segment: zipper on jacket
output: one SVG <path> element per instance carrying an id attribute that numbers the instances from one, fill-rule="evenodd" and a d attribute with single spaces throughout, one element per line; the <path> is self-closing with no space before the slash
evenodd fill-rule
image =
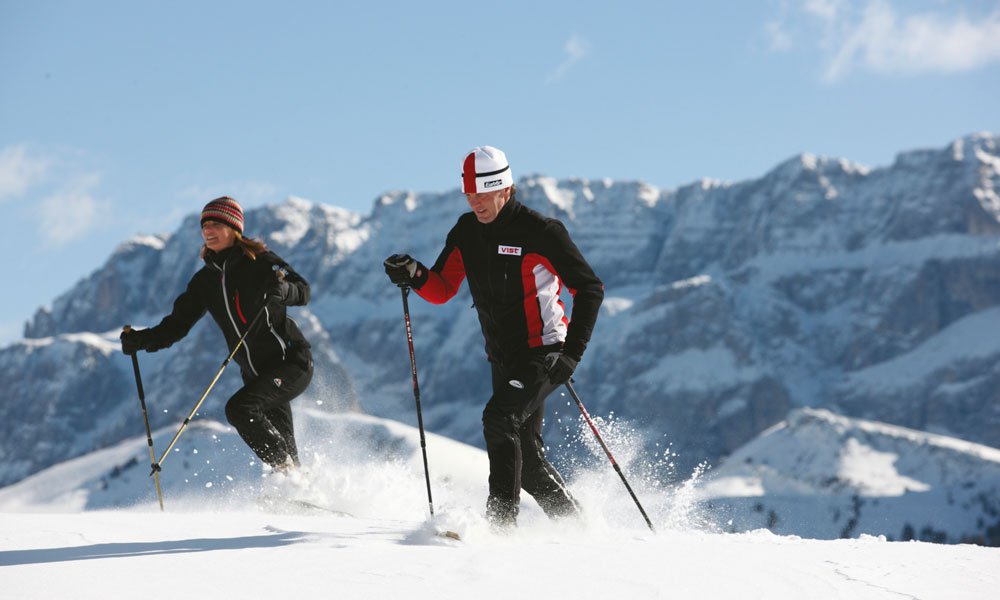
<path id="1" fill-rule="evenodd" d="M 226 308 L 227 314 L 238 338 L 243 337 L 233 317 L 228 299 L 226 287 L 226 266 L 229 261 L 225 261 L 220 269 L 222 272 L 222 283 L 221 288 L 224 304 Z M 254 376 L 258 376 L 259 374 L 253 365 L 248 340 L 244 338 L 243 346 L 247 355 L 248 365 Z"/>
<path id="2" fill-rule="evenodd" d="M 286 359 L 287 345 L 283 339 L 274 328 L 270 318 L 270 313 L 265 303 L 264 309 L 268 327 L 272 334 L 278 342 L 282 352 L 282 361 Z"/>

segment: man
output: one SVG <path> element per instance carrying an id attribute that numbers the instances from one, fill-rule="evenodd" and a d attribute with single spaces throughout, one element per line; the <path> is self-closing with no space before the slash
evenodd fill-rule
<path id="1" fill-rule="evenodd" d="M 448 235 L 444 248 L 431 270 L 409 256 L 396 254 L 385 260 L 384 267 L 393 284 L 411 286 L 423 299 L 439 305 L 454 297 L 466 276 L 486 342 L 486 354 L 491 364 L 493 395 L 483 411 L 484 434 L 490 465 L 487 517 L 496 528 L 505 529 L 516 525 L 521 488 L 533 496 L 549 517 L 577 515 L 580 509 L 557 470 L 545 459 L 541 435 L 545 397 L 570 379 L 591 336 L 603 296 L 603 286 L 558 220 L 547 218 L 517 202 L 511 171 L 504 152 L 486 145 L 472 150 L 465 158 L 462 171 L 463 189 L 472 212 L 462 215 Z M 564 283 L 574 296 L 572 320 L 567 319 L 559 294 Z"/>

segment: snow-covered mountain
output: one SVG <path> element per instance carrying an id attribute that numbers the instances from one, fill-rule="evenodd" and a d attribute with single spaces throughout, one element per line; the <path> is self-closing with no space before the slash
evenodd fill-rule
<path id="1" fill-rule="evenodd" d="M 945 542 L 972 542 L 1000 547 L 1000 450 L 947 437 L 869 421 L 846 418 L 821 409 L 797 409 L 787 418 L 729 456 L 705 481 L 698 493 L 708 501 L 709 512 L 730 531 L 748 531 L 760 528 L 815 539 L 853 538 L 861 534 L 885 535 L 888 539 Z"/>
<path id="2" fill-rule="evenodd" d="M 843 160 L 801 154 L 758 179 L 736 183 L 703 181 L 675 190 L 660 190 L 643 183 L 527 177 L 518 182 L 518 197 L 528 205 L 562 219 L 606 285 L 607 298 L 591 344 L 577 375 L 577 388 L 592 415 L 610 414 L 646 432 L 649 446 L 671 444 L 684 473 L 703 460 L 717 461 L 800 407 L 825 407 L 842 413 L 1000 447 L 1000 319 L 996 319 L 1000 300 L 1000 136 L 976 133 L 938 149 L 902 153 L 891 166 L 871 169 Z M 128 360 L 112 348 L 121 325 L 149 326 L 169 311 L 172 300 L 198 266 L 198 218 L 192 214 L 173 235 L 141 236 L 126 241 L 101 267 L 37 313 L 25 327 L 25 339 L 0 349 L 0 375 L 8 384 L 0 405 L 0 484 L 11 483 L 48 466 L 143 431 Z M 456 189 L 442 194 L 390 193 L 378 199 L 367 216 L 299 199 L 247 212 L 248 232 L 262 237 L 312 282 L 315 302 L 296 314 L 317 350 L 321 379 L 299 403 L 338 411 L 353 410 L 410 421 L 414 420 L 399 292 L 386 281 L 380 262 L 389 254 L 404 250 L 430 264 L 466 202 Z M 410 302 L 427 429 L 480 446 L 480 411 L 489 394 L 481 334 L 466 290 L 446 306 L 431 306 L 416 298 Z M 224 357 L 220 334 L 202 323 L 188 339 L 168 350 L 140 357 L 155 428 L 178 422 L 198 397 Z M 229 372 L 202 410 L 217 418 L 238 377 Z M 549 419 L 549 443 L 560 441 L 557 419 Z"/>

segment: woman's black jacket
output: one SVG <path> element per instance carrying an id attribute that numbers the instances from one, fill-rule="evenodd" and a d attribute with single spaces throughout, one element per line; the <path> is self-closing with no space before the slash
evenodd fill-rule
<path id="1" fill-rule="evenodd" d="M 305 305 L 309 302 L 310 291 L 308 283 L 273 252 L 264 251 L 252 259 L 237 245 L 220 252 L 206 250 L 204 267 L 193 276 L 184 292 L 175 300 L 172 312 L 157 325 L 143 332 L 143 347 L 150 352 L 168 347 L 185 336 L 207 310 L 222 331 L 231 352 L 260 310 L 265 311 L 234 357 L 246 381 L 255 378 L 261 373 L 287 360 L 307 365 L 310 358 L 309 345 L 295 322 L 286 315 L 286 306 Z M 269 292 L 279 285 L 279 270 L 288 286 L 281 286 L 285 297 L 277 301 L 265 301 Z"/>

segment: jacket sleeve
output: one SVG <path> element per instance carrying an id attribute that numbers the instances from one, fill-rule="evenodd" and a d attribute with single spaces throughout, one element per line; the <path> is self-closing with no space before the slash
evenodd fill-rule
<path id="1" fill-rule="evenodd" d="M 272 252 L 269 251 L 261 254 L 258 258 L 262 263 L 266 265 L 271 274 L 264 277 L 273 277 L 274 281 L 268 280 L 264 285 L 265 289 L 277 283 L 277 270 L 285 272 L 284 280 L 290 284 L 288 294 L 283 304 L 287 306 L 303 306 L 309 303 L 310 297 L 310 287 L 307 281 L 293 269 L 288 263 Z"/>
<path id="2" fill-rule="evenodd" d="M 443 304 L 456 295 L 465 277 L 465 270 L 461 252 L 456 243 L 456 235 L 454 227 L 447 237 L 446 244 L 430 271 L 423 265 L 418 263 L 417 272 L 414 278 L 414 290 L 424 299 L 435 304 Z"/>
<path id="3" fill-rule="evenodd" d="M 547 255 L 559 278 L 566 286 L 573 297 L 572 313 L 563 350 L 566 355 L 578 361 L 581 359 L 592 334 L 604 296 L 604 285 L 571 239 L 564 225 L 553 218 L 546 226 L 546 238 L 550 247 Z"/>
<path id="4" fill-rule="evenodd" d="M 172 312 L 161 320 L 159 324 L 143 332 L 146 351 L 153 352 L 168 347 L 186 336 L 195 323 L 205 314 L 206 309 L 201 296 L 197 291 L 198 273 L 189 283 L 186 289 L 174 302 Z"/>

